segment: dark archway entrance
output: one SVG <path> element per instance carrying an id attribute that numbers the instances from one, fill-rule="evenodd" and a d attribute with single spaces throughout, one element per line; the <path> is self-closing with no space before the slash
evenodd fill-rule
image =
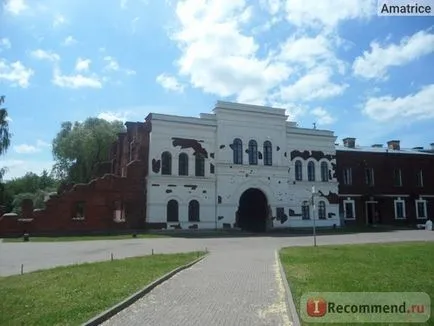
<path id="1" fill-rule="evenodd" d="M 267 199 L 265 195 L 260 189 L 254 188 L 250 188 L 243 193 L 240 198 L 237 214 L 237 226 L 242 229 L 247 231 L 258 232 L 265 232 L 266 228 L 268 213 L 268 204 Z"/>

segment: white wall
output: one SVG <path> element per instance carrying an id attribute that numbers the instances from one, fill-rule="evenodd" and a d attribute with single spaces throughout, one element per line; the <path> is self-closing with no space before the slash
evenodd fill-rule
<path id="1" fill-rule="evenodd" d="M 335 178 L 326 182 L 320 182 L 320 161 L 314 160 L 316 165 L 316 182 L 307 182 L 307 160 L 303 160 L 303 181 L 295 181 L 294 160 L 289 159 L 292 150 L 321 151 L 325 154 L 335 155 L 335 137 L 332 132 L 318 130 L 297 128 L 286 121 L 285 110 L 259 107 L 223 102 L 218 102 L 213 114 L 202 114 L 200 119 L 153 114 L 149 161 L 152 168 L 152 159 L 160 160 L 162 152 L 169 151 L 172 155 L 172 176 L 164 176 L 160 173 L 154 173 L 151 167 L 147 182 L 148 187 L 147 198 L 147 222 L 166 222 L 166 204 L 171 199 L 176 199 L 179 203 L 179 215 L 181 228 L 185 229 L 195 223 L 200 228 L 221 228 L 225 223 L 233 226 L 240 196 L 248 188 L 259 188 L 264 192 L 275 217 L 277 207 L 283 207 L 288 218 L 287 222 L 273 221 L 273 227 L 306 227 L 312 225 L 312 220 L 302 220 L 302 216 L 288 216 L 290 208 L 297 214 L 301 213 L 302 201 L 310 199 L 312 186 L 326 195 L 330 192 L 338 194 L 338 184 Z M 181 149 L 172 145 L 172 137 L 189 138 L 203 141 L 202 146 L 208 151 L 208 157 L 205 161 L 206 177 L 194 177 L 194 158 L 192 149 Z M 263 154 L 262 144 L 268 139 L 272 144 L 273 150 L 272 157 L 274 166 L 263 166 L 263 160 L 258 160 L 258 165 L 248 165 L 248 155 L 245 151 L 250 139 L 257 140 L 258 150 Z M 243 142 L 243 165 L 233 165 L 233 152 L 230 146 L 235 138 L 240 138 Z M 335 213 L 335 217 L 317 221 L 317 226 L 326 226 L 339 225 L 338 204 L 329 205 L 327 199 L 322 198 L 327 204 L 327 212 Z M 188 202 L 195 199 L 200 203 L 200 223 L 188 222 Z M 189 154 L 189 176 L 178 176 L 178 157 L 181 152 Z M 215 174 L 210 173 L 210 163 L 215 164 Z M 184 185 L 197 185 L 194 191 Z M 217 196 L 221 196 L 222 202 L 217 205 Z M 209 155 L 214 152 L 214 159 Z"/>

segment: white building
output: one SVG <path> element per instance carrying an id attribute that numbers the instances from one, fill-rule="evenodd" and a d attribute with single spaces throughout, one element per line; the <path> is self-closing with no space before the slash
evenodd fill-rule
<path id="1" fill-rule="evenodd" d="M 232 228 L 236 222 L 237 211 L 239 217 L 237 226 L 247 230 L 261 230 L 265 228 L 300 227 L 313 226 L 313 208 L 310 204 L 313 186 L 321 194 L 315 197 L 315 222 L 317 226 L 340 226 L 338 210 L 338 184 L 335 173 L 335 137 L 332 131 L 296 127 L 296 123 L 288 121 L 283 109 L 218 101 L 212 114 L 202 113 L 199 118 L 157 114 L 150 114 L 152 129 L 150 134 L 149 157 L 150 170 L 147 179 L 147 224 L 162 225 L 167 222 L 167 228 L 196 229 Z"/>

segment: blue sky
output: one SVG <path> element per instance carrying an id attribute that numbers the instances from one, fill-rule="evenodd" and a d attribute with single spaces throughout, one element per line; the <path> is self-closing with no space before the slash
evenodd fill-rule
<path id="1" fill-rule="evenodd" d="M 0 165 L 10 167 L 6 178 L 18 177 L 28 171 L 39 173 L 52 165 L 51 143 L 63 121 L 81 121 L 90 116 L 112 119 L 140 121 L 150 112 L 197 116 L 201 112 L 210 112 L 216 100 L 227 100 L 285 108 L 292 119 L 305 127 L 311 127 L 314 121 L 319 128 L 334 130 L 339 139 L 349 136 L 355 137 L 360 145 L 383 143 L 391 139 L 400 139 L 403 147 L 427 146 L 434 141 L 434 17 L 378 17 L 376 13 L 377 0 L 302 0 L 220 0 L 216 1 L 194 0 L 173 1 L 153 0 L 73 0 L 4 0 L 0 8 L 0 93 L 5 95 L 13 138 L 8 154 L 0 159 Z"/>

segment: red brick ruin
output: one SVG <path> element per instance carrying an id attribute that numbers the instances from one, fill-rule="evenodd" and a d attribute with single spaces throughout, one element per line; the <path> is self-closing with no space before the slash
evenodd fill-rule
<path id="1" fill-rule="evenodd" d="M 97 232 L 107 233 L 141 229 L 145 228 L 146 204 L 146 177 L 148 173 L 149 136 L 151 129 L 150 122 L 126 122 L 127 132 L 118 134 L 118 139 L 113 144 L 110 150 L 108 161 L 100 164 L 97 174 L 93 180 L 86 184 L 62 185 L 58 190 L 57 194 L 52 195 L 45 203 L 45 209 L 39 210 L 33 208 L 33 202 L 29 200 L 22 201 L 22 211 L 20 215 L 8 213 L 0 217 L 0 236 L 19 236 L 25 233 L 34 234 L 79 234 Z"/>

